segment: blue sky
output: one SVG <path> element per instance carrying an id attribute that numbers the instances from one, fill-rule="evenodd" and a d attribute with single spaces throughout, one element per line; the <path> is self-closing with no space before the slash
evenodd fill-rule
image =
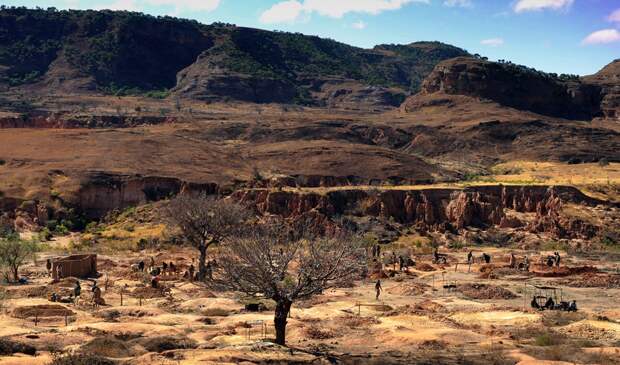
<path id="1" fill-rule="evenodd" d="M 0 0 L 0 4 L 11 5 L 85 9 L 108 9 L 140 11 L 156 15 L 170 15 L 195 19 L 204 23 L 219 21 L 250 27 L 297 32 L 327 37 L 353 45 L 367 48 L 382 43 L 408 43 L 420 40 L 437 40 L 464 48 L 471 52 L 487 56 L 491 59 L 505 59 L 549 72 L 585 74 L 593 73 L 620 56 L 620 0 L 38 0 Z"/>

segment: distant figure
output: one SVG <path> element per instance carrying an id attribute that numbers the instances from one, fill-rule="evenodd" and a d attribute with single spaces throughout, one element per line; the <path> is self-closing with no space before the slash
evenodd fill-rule
<path id="1" fill-rule="evenodd" d="M 163 262 L 162 265 L 162 273 L 165 275 L 168 268 L 168 264 L 165 262 Z"/>
<path id="2" fill-rule="evenodd" d="M 104 304 L 105 303 L 102 298 L 101 291 L 101 289 L 95 284 L 93 288 L 93 303 L 96 307 Z"/>
<path id="3" fill-rule="evenodd" d="M 58 301 L 58 297 L 56 293 L 54 291 L 51 295 L 50 300 L 52 302 L 56 302 Z"/>
<path id="4" fill-rule="evenodd" d="M 556 267 L 560 267 L 560 262 L 561 258 L 559 252 L 555 252 L 554 254 L 555 258 L 555 265 Z"/>
<path id="5" fill-rule="evenodd" d="M 378 279 L 375 285 L 376 296 L 376 300 L 378 300 L 380 295 L 382 291 L 381 281 L 379 280 Z"/>
<path id="6" fill-rule="evenodd" d="M 553 267 L 555 263 L 555 258 L 556 260 L 555 256 L 548 256 L 547 259 L 546 263 L 549 268 Z"/>
<path id="7" fill-rule="evenodd" d="M 74 297 L 79 297 L 81 293 L 81 286 L 79 281 L 76 281 L 76 283 L 73 292 Z"/>
<path id="8" fill-rule="evenodd" d="M 59 264 L 56 268 L 57 278 L 58 280 L 62 279 L 62 266 L 60 265 Z"/>
<path id="9" fill-rule="evenodd" d="M 377 244 L 377 257 L 380 257 L 381 255 L 381 248 L 379 244 Z"/>
<path id="10" fill-rule="evenodd" d="M 534 297 L 531 302 L 531 307 L 534 309 L 541 310 L 541 308 L 537 301 L 535 297 Z"/>
<path id="11" fill-rule="evenodd" d="M 48 273 L 48 277 L 49 275 L 51 278 L 52 268 L 52 263 L 51 259 L 48 258 L 46 262 L 46 268 Z"/>
<path id="12" fill-rule="evenodd" d="M 516 258 L 514 254 L 515 253 L 511 253 L 509 265 L 510 265 L 510 268 L 515 268 L 516 266 Z"/>
<path id="13" fill-rule="evenodd" d="M 171 261 L 169 265 L 170 271 L 172 274 L 176 274 L 177 269 L 176 268 L 175 264 L 172 262 Z"/>
<path id="14" fill-rule="evenodd" d="M 488 264 L 489 264 L 491 260 L 491 256 L 485 253 L 483 253 L 482 257 L 485 263 Z"/>
<path id="15" fill-rule="evenodd" d="M 150 269 L 152 270 L 155 266 L 155 261 L 153 257 L 151 255 L 150 260 Z"/>
<path id="16" fill-rule="evenodd" d="M 372 256 L 373 258 L 377 257 L 377 249 L 376 251 L 377 246 L 375 245 L 373 245 L 372 248 Z"/>
<path id="17" fill-rule="evenodd" d="M 530 264 L 529 257 L 527 256 L 525 256 L 524 261 L 524 268 L 526 272 L 529 272 Z"/>
<path id="18" fill-rule="evenodd" d="M 100 290 L 97 285 L 97 282 L 95 281 L 94 280 L 91 290 L 93 293 L 97 290 L 99 289 Z"/>
<path id="19" fill-rule="evenodd" d="M 159 276 L 154 276 L 151 281 L 151 287 L 155 289 L 159 288 L 159 283 L 160 279 Z"/>
<path id="20" fill-rule="evenodd" d="M 403 271 L 403 270 L 405 266 L 404 260 L 405 261 L 402 255 L 397 259 L 399 259 L 398 264 L 399 262 L 399 271 Z"/>
<path id="21" fill-rule="evenodd" d="M 189 271 L 189 277 L 190 281 L 193 281 L 194 276 L 195 272 L 195 268 L 193 264 L 191 264 L 188 271 Z"/>
<path id="22" fill-rule="evenodd" d="M 570 304 L 568 310 L 570 312 L 576 312 L 577 310 L 576 300 L 573 300 Z"/>
<path id="23" fill-rule="evenodd" d="M 468 255 L 467 256 L 467 262 L 468 264 L 472 264 L 474 259 L 473 255 L 473 251 L 469 251 Z"/>
<path id="24" fill-rule="evenodd" d="M 546 309 L 553 310 L 555 307 L 555 303 L 553 299 L 554 298 L 549 297 L 545 304 L 543 308 Z"/>
<path id="25" fill-rule="evenodd" d="M 213 263 L 210 261 L 208 261 L 206 267 L 206 275 L 210 280 L 212 279 L 213 269 Z"/>
<path id="26" fill-rule="evenodd" d="M 138 268 L 140 272 L 144 272 L 145 266 L 145 262 L 142 260 L 141 260 L 138 265 Z"/>

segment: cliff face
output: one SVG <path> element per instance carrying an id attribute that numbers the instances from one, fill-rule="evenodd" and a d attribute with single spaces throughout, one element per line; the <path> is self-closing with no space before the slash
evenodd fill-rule
<path id="1" fill-rule="evenodd" d="M 590 119 L 601 114 L 601 87 L 597 85 L 584 83 L 575 78 L 560 79 L 554 75 L 546 74 L 521 66 L 508 63 L 489 62 L 481 59 L 460 57 L 438 63 L 433 72 L 423 81 L 421 95 L 439 93 L 455 95 L 464 95 L 488 99 L 513 108 L 531 111 L 546 115 L 571 119 Z"/>
<path id="2" fill-rule="evenodd" d="M 84 128 L 125 128 L 134 127 L 142 125 L 153 125 L 176 122 L 176 118 L 172 117 L 152 116 L 127 116 L 105 115 L 73 115 L 62 113 L 34 112 L 33 113 L 19 114 L 8 116 L 0 117 L 0 129 L 11 128 L 56 128 L 61 129 Z"/>
<path id="3" fill-rule="evenodd" d="M 331 217 L 347 215 L 374 216 L 413 226 L 422 231 L 452 231 L 468 227 L 488 228 L 494 226 L 525 226 L 525 222 L 516 221 L 507 217 L 506 212 L 510 210 L 523 213 L 532 213 L 536 218 L 525 227 L 532 232 L 549 232 L 561 237 L 578 237 L 591 238 L 598 230 L 585 222 L 562 218 L 561 209 L 564 202 L 593 205 L 599 202 L 584 195 L 576 189 L 569 187 L 520 186 L 489 186 L 462 189 L 387 190 L 378 192 L 365 190 L 349 190 L 335 191 L 324 194 L 283 191 L 254 190 L 240 191 L 233 194 L 234 198 L 253 207 L 262 214 L 274 214 L 293 219 L 297 219 L 312 216 Z"/>
<path id="4" fill-rule="evenodd" d="M 189 183 L 173 178 L 114 175 L 103 173 L 94 173 L 85 180 L 71 203 L 85 216 L 91 219 L 97 219 L 105 216 L 108 212 L 159 200 L 173 196 L 183 191 L 197 191 L 209 194 L 214 194 L 218 188 L 216 184 L 199 184 Z"/>
<path id="5" fill-rule="evenodd" d="M 597 85 L 602 88 L 604 96 L 601 105 L 601 109 L 605 117 L 610 118 L 620 119 L 620 59 L 618 59 L 606 66 L 600 71 L 594 75 L 583 77 L 582 80 L 587 83 Z"/>

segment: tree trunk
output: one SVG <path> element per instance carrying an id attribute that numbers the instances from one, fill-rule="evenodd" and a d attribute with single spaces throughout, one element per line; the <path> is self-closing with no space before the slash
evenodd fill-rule
<path id="1" fill-rule="evenodd" d="M 276 338 L 275 342 L 280 345 L 285 346 L 286 338 L 286 332 L 287 318 L 289 314 L 292 303 L 291 301 L 285 298 L 277 301 L 275 312 L 274 322 L 276 333 Z"/>
<path id="2" fill-rule="evenodd" d="M 199 281 L 204 281 L 206 276 L 206 261 L 207 245 L 202 245 L 198 247 L 200 254 L 199 260 L 198 277 Z"/>
<path id="3" fill-rule="evenodd" d="M 17 282 L 19 281 L 18 267 L 17 266 L 13 266 L 12 269 L 14 281 Z"/>

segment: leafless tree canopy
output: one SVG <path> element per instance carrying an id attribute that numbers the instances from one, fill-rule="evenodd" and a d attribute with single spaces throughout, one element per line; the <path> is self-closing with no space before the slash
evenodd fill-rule
<path id="1" fill-rule="evenodd" d="M 364 252 L 361 241 L 354 236 L 345 234 L 329 237 L 313 237 L 309 235 L 302 235 L 283 222 L 272 222 L 266 225 L 257 227 L 242 237 L 228 240 L 220 253 L 216 284 L 224 289 L 238 291 L 251 295 L 260 295 L 276 300 L 283 298 L 293 301 L 310 297 L 323 291 L 349 281 L 361 272 L 364 262 Z"/>
<path id="2" fill-rule="evenodd" d="M 177 228 L 181 237 L 200 252 L 199 271 L 201 278 L 204 278 L 206 267 L 205 263 L 207 250 L 211 245 L 220 241 L 225 237 L 240 235 L 245 228 L 248 221 L 252 216 L 249 210 L 229 199 L 218 199 L 201 194 L 194 195 L 190 194 L 182 194 L 173 199 L 170 203 L 168 210 L 168 215 L 171 225 Z"/>
<path id="3" fill-rule="evenodd" d="M 284 346 L 286 319 L 292 303 L 297 300 L 309 298 L 330 288 L 346 283 L 353 279 L 363 270 L 365 253 L 360 239 L 354 236 L 344 234 L 328 237 L 316 237 L 306 234 L 302 226 L 293 228 L 282 221 L 278 221 L 256 227 L 242 237 L 227 240 L 219 257 L 219 264 L 212 284 L 221 289 L 239 291 L 252 296 L 261 296 L 272 299 L 276 302 L 275 316 L 276 342 Z"/>

